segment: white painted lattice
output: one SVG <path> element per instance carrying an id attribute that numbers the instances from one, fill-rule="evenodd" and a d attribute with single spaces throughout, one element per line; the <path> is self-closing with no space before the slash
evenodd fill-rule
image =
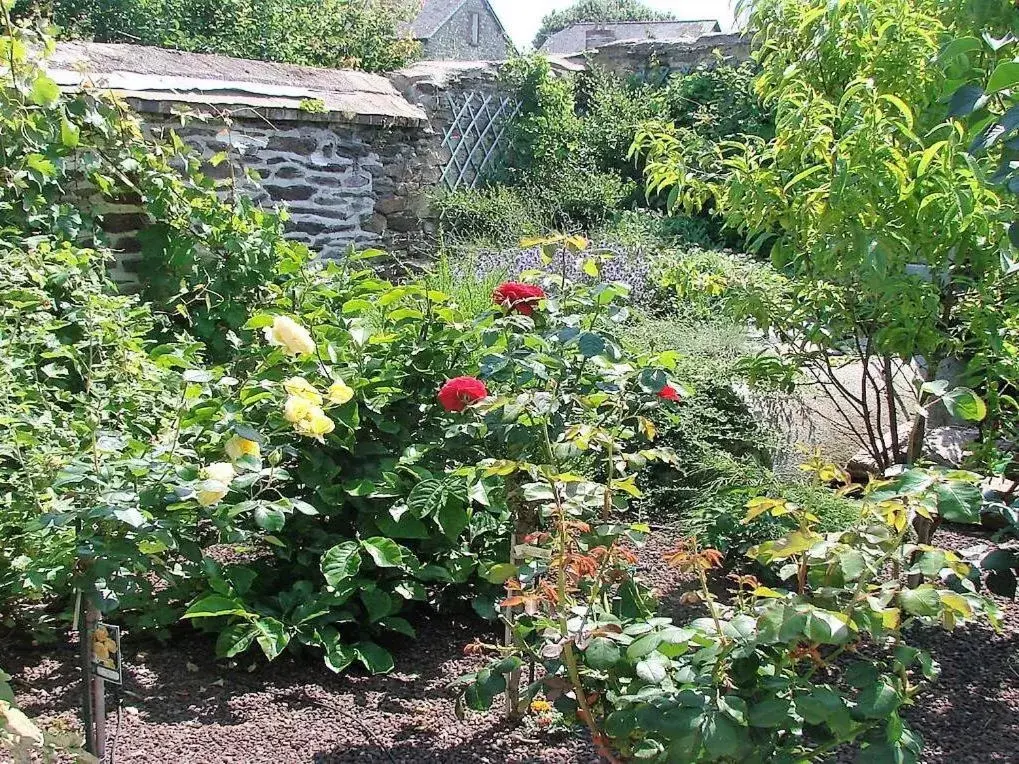
<path id="1" fill-rule="evenodd" d="M 497 168 L 507 148 L 506 129 L 520 107 L 518 102 L 509 96 L 487 95 L 472 91 L 460 94 L 448 94 L 449 107 L 454 116 L 445 134 L 443 143 L 450 151 L 451 157 L 443 171 L 442 180 L 445 187 L 451 190 L 476 187 L 488 175 Z"/>

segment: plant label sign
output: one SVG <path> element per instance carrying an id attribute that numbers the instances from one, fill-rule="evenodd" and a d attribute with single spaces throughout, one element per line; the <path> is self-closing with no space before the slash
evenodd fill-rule
<path id="1" fill-rule="evenodd" d="M 106 681 L 122 685 L 121 636 L 120 627 L 99 622 L 92 634 L 92 673 Z"/>

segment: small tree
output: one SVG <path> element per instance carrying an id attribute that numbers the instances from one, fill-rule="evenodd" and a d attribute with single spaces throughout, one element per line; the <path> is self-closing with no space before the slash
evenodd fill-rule
<path id="1" fill-rule="evenodd" d="M 656 10 L 640 0 L 579 0 L 574 5 L 562 10 L 555 10 L 545 15 L 532 43 L 535 49 L 540 48 L 552 35 L 577 23 L 592 22 L 645 21 L 671 20 L 676 17 L 670 12 Z"/>
<path id="2" fill-rule="evenodd" d="M 916 401 L 902 401 L 900 377 L 911 374 L 910 361 L 921 358 L 921 380 L 928 383 L 945 360 L 976 358 L 989 339 L 985 314 L 1012 288 L 1000 269 L 1001 254 L 1011 252 L 1007 226 L 1014 218 L 1015 200 L 980 182 L 985 168 L 968 154 L 965 132 L 942 101 L 949 84 L 938 61 L 942 41 L 966 21 L 953 4 L 930 0 L 839 3 L 761 0 L 751 14 L 759 72 L 755 90 L 776 113 L 776 136 L 712 143 L 667 126 L 648 126 L 633 147 L 648 152 L 647 178 L 651 192 L 669 191 L 671 204 L 699 210 L 711 204 L 730 226 L 744 233 L 754 251 L 766 250 L 783 279 L 781 288 L 764 295 L 751 293 L 744 302 L 745 311 L 778 337 L 788 359 L 815 376 L 880 469 L 911 460 L 922 442 L 925 410 L 939 400 L 966 418 L 981 419 L 984 410 L 969 390 L 950 392 L 945 385 L 923 385 Z M 832 358 L 847 353 L 862 369 L 859 380 L 847 385 Z M 917 413 L 907 446 L 901 416 Z"/>

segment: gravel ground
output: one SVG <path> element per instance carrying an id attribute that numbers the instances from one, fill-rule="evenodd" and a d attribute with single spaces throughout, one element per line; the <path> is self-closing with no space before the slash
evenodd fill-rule
<path id="1" fill-rule="evenodd" d="M 389 676 L 332 675 L 315 656 L 282 659 L 271 665 L 247 660 L 230 670 L 214 659 L 212 641 L 188 631 L 170 647 L 123 643 L 129 679 L 124 689 L 121 719 L 110 718 L 115 762 L 236 763 L 275 762 L 379 762 L 547 764 L 596 762 L 597 758 L 581 734 L 539 732 L 529 720 L 517 727 L 506 726 L 497 712 L 456 720 L 447 682 L 473 669 L 479 659 L 464 657 L 461 648 L 477 636 L 492 637 L 477 621 L 430 618 L 419 625 L 419 639 L 393 646 L 398 670 Z M 940 684 L 908 716 L 927 741 L 924 759 L 927 764 L 1019 762 L 1019 607 L 1004 601 L 1005 631 L 997 635 L 988 627 L 974 626 L 952 635 L 930 631 L 917 635 L 917 643 L 933 651 L 944 671 Z M 46 726 L 64 729 L 77 726 L 75 706 L 79 696 L 73 645 L 61 649 L 5 651 L 0 662 L 16 677 L 19 702 Z M 660 561 L 672 540 L 663 534 L 653 537 L 642 553 L 645 577 L 660 591 L 664 614 L 690 616 L 678 597 L 690 586 Z M 962 548 L 975 540 L 950 530 L 939 532 L 937 543 Z"/>

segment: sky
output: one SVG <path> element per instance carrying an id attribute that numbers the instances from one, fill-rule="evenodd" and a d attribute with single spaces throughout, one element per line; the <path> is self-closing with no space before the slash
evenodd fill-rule
<path id="1" fill-rule="evenodd" d="M 542 17 L 551 10 L 569 7 L 576 0 L 489 0 L 515 43 L 521 49 L 529 46 L 540 24 Z M 733 13 L 731 0 L 646 0 L 648 5 L 663 10 L 671 11 L 680 20 L 709 19 L 718 19 L 724 31 L 729 31 L 733 23 Z"/>

